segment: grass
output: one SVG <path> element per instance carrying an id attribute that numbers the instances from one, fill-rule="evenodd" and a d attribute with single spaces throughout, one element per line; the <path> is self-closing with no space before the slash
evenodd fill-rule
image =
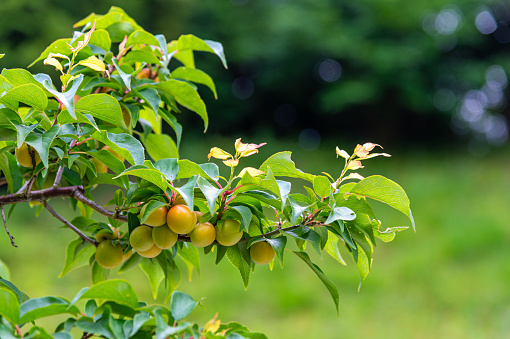
<path id="1" fill-rule="evenodd" d="M 431 155 L 419 151 L 386 159 L 374 159 L 367 163 L 361 174 L 383 174 L 402 185 L 410 197 L 417 228 L 416 234 L 410 230 L 400 233 L 392 243 L 387 244 L 380 242 L 375 250 L 372 271 L 358 293 L 359 274 L 351 259 L 344 253 L 348 266 L 342 266 L 325 254 L 322 259 L 310 252 L 312 258 L 335 283 L 340 291 L 340 316 L 336 315 L 334 305 L 327 291 L 314 274 L 302 261 L 290 253 L 286 253 L 284 270 L 276 264 L 272 272 L 268 267 L 258 267 L 251 277 L 249 289 L 245 292 L 239 273 L 225 260 L 216 267 L 212 256 L 202 257 L 201 276 L 195 274 L 191 283 L 184 277 L 180 289 L 198 299 L 202 297 L 205 309 L 198 308 L 189 319 L 203 323 L 213 317 L 216 311 L 223 321 L 239 321 L 253 330 L 266 333 L 269 338 L 346 338 L 350 337 L 393 338 L 500 338 L 510 336 L 510 294 L 507 287 L 510 282 L 509 212 L 510 158 L 500 155 L 480 159 L 458 154 Z M 85 285 L 90 285 L 89 271 L 85 268 L 78 269 L 59 279 L 66 243 L 75 236 L 44 211 L 35 219 L 35 210 L 20 205 L 15 210 L 9 222 L 11 232 L 16 238 L 19 248 L 12 248 L 6 235 L 0 235 L 0 257 L 11 269 L 12 281 L 31 296 L 58 295 L 70 299 Z M 318 173 L 325 168 L 340 167 L 332 152 L 300 152 L 292 156 L 301 170 Z M 149 285 L 140 271 L 134 270 L 123 275 L 112 273 L 111 277 L 125 278 L 133 284 L 143 300 L 151 301 Z M 382 205 L 376 205 L 376 212 L 384 227 L 410 225 L 404 216 Z M 204 162 L 210 141 L 194 147 L 195 161 Z M 64 214 L 72 215 L 64 201 L 55 207 Z M 219 140 L 216 144 L 230 152 L 232 142 Z M 280 145 L 279 149 L 298 149 L 294 144 Z M 259 159 L 269 155 L 269 151 L 262 150 Z"/>

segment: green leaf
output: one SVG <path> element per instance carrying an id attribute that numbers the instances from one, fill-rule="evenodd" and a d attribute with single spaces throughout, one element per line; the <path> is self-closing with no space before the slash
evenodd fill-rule
<path id="1" fill-rule="evenodd" d="M 199 176 L 197 182 L 199 186 L 207 201 L 209 209 L 210 214 L 213 215 L 215 210 L 216 202 L 216 201 L 218 197 L 222 191 L 222 189 L 213 186 L 205 179 Z"/>
<path id="2" fill-rule="evenodd" d="M 47 90 L 57 98 L 65 107 L 71 116 L 76 120 L 76 116 L 74 108 L 74 104 L 73 100 L 79 87 L 82 82 L 84 78 L 83 74 L 78 75 L 75 79 L 73 79 L 71 87 L 67 91 L 63 93 L 59 92 L 53 88 L 52 79 L 46 74 L 37 74 L 34 78 L 42 84 L 46 90 Z"/>
<path id="3" fill-rule="evenodd" d="M 110 50 L 111 46 L 111 40 L 109 34 L 106 30 L 102 29 L 97 29 L 92 32 L 88 45 L 92 45 L 101 48 L 104 52 L 108 52 Z"/>
<path id="4" fill-rule="evenodd" d="M 181 186 L 180 188 L 176 187 L 175 190 L 177 190 L 181 195 L 185 201 L 190 210 L 193 210 L 194 206 L 193 199 L 194 201 L 194 190 L 196 183 L 198 179 L 198 176 L 192 176 L 185 185 Z M 180 167 L 180 163 L 179 161 L 179 165 Z"/>
<path id="5" fill-rule="evenodd" d="M 178 255 L 187 263 L 192 265 L 189 267 L 194 267 L 196 270 L 199 276 L 200 276 L 200 261 L 198 249 L 190 243 L 186 242 L 183 242 L 182 246 L 178 251 Z M 192 275 L 192 271 L 189 271 L 189 279 L 191 282 Z"/>
<path id="6" fill-rule="evenodd" d="M 32 84 L 25 84 L 20 86 L 13 88 L 0 97 L 0 102 L 8 103 L 12 100 L 18 101 L 33 107 L 41 111 L 45 109 L 48 104 L 48 100 L 45 93 L 39 86 Z"/>
<path id="7" fill-rule="evenodd" d="M 19 166 L 17 163 L 16 157 L 10 153 L 0 154 L 0 168 L 7 181 L 9 190 L 11 192 L 16 192 L 22 186 L 23 182 L 22 177 Z"/>
<path id="8" fill-rule="evenodd" d="M 161 98 L 156 90 L 152 88 L 145 88 L 141 90 L 136 89 L 136 91 L 142 99 L 143 99 L 147 102 L 148 102 L 153 111 L 156 117 L 158 114 L 159 107 L 161 103 Z"/>
<path id="9" fill-rule="evenodd" d="M 147 151 L 153 160 L 157 161 L 168 158 L 178 158 L 179 154 L 175 143 L 171 137 L 166 134 L 156 134 L 150 133 L 144 140 L 144 144 Z"/>
<path id="10" fill-rule="evenodd" d="M 356 218 L 356 214 L 350 208 L 344 207 L 334 207 L 331 211 L 326 221 L 325 220 L 325 224 L 329 224 L 335 222 L 333 221 L 342 220 L 353 220 Z"/>
<path id="11" fill-rule="evenodd" d="M 187 108 L 196 113 L 201 117 L 204 122 L 204 133 L 207 129 L 208 125 L 208 118 L 207 114 L 206 107 L 203 101 L 200 97 L 197 91 L 189 84 L 185 82 L 171 79 L 166 81 L 158 83 L 152 86 L 162 91 L 172 95 L 175 100 L 181 105 Z"/>
<path id="12" fill-rule="evenodd" d="M 128 39 L 127 39 L 125 47 L 127 48 L 136 44 L 144 44 L 148 45 L 159 46 L 159 43 L 157 39 L 150 33 L 143 30 L 137 30 L 135 31 L 129 35 Z"/>
<path id="13" fill-rule="evenodd" d="M 37 59 L 32 62 L 28 67 L 29 68 L 39 61 L 44 59 L 48 57 L 50 53 L 58 53 L 66 55 L 70 55 L 71 54 L 70 47 L 69 45 L 72 39 L 67 38 L 65 39 L 59 39 L 50 44 L 40 55 Z"/>
<path id="14" fill-rule="evenodd" d="M 295 224 L 296 221 L 301 217 L 303 212 L 307 210 L 310 206 L 302 206 L 298 204 L 297 203 L 290 195 L 288 199 L 291 206 L 292 213 L 290 221 L 291 224 Z"/>
<path id="15" fill-rule="evenodd" d="M 148 181 L 159 187 L 161 190 L 166 191 L 168 185 L 164 176 L 161 172 L 155 169 L 151 169 L 146 166 L 142 165 L 136 165 L 127 169 L 120 174 L 113 179 L 115 179 L 121 176 L 128 175 L 132 175 L 138 177 Z"/>
<path id="16" fill-rule="evenodd" d="M 396 183 L 380 175 L 375 175 L 366 178 L 357 183 L 349 192 L 383 202 L 406 215 L 410 220 L 414 229 L 415 229 L 415 225 L 410 208 L 410 201 L 402 187 Z"/>
<path id="17" fill-rule="evenodd" d="M 58 277 L 61 278 L 74 269 L 80 267 L 84 266 L 89 264 L 89 260 L 91 256 L 95 254 L 95 247 L 89 243 L 84 241 L 80 238 L 76 238 L 68 243 L 66 248 L 65 261 L 64 266 L 62 271 Z"/>
<path id="18" fill-rule="evenodd" d="M 284 181 L 280 180 L 276 180 L 279 189 L 281 201 L 281 209 L 282 213 L 286 205 L 288 196 L 291 190 L 291 183 L 289 182 Z"/>
<path id="19" fill-rule="evenodd" d="M 187 35 L 181 35 L 177 42 L 177 49 L 179 52 L 183 52 L 187 50 L 198 51 L 203 51 L 213 53 L 219 57 L 222 62 L 224 67 L 228 68 L 222 44 L 214 41 L 208 40 L 203 40 L 193 35 L 189 34 Z"/>
<path id="20" fill-rule="evenodd" d="M 75 315 L 79 313 L 79 309 L 74 306 L 70 306 L 68 301 L 64 299 L 51 296 L 47 296 L 49 297 L 33 298 L 28 300 L 21 304 L 20 311 L 20 323 L 30 322 L 43 317 L 56 315 L 61 314 L 70 314 Z"/>
<path id="21" fill-rule="evenodd" d="M 131 337 L 136 334 L 139 330 L 145 323 L 151 319 L 151 316 L 147 313 L 145 312 L 141 312 L 136 314 L 133 318 L 133 326 L 129 334 L 130 338 Z"/>
<path id="22" fill-rule="evenodd" d="M 291 152 L 286 151 L 277 153 L 268 158 L 259 168 L 261 170 L 265 172 L 270 168 L 275 176 L 283 176 L 295 178 L 300 178 L 308 181 L 313 183 L 316 176 L 311 174 L 305 173 L 295 167 L 295 163 L 291 159 Z"/>
<path id="23" fill-rule="evenodd" d="M 172 316 L 175 321 L 179 321 L 189 315 L 195 308 L 199 304 L 192 297 L 185 293 L 179 291 L 175 291 L 172 295 L 170 303 L 170 308 Z"/>
<path id="24" fill-rule="evenodd" d="M 271 239 L 265 239 L 273 248 L 274 249 L 280 263 L 281 268 L 283 268 L 284 262 L 283 258 L 284 252 L 285 247 L 287 242 L 287 237 L 283 236 L 282 236 Z"/>
<path id="25" fill-rule="evenodd" d="M 252 214 L 251 209 L 245 206 L 233 206 L 232 205 L 231 210 L 235 210 L 241 217 L 241 228 L 240 230 L 248 232 L 249 225 L 251 221 L 252 217 Z"/>
<path id="26" fill-rule="evenodd" d="M 0 258 L 0 277 L 1 279 L 10 280 L 10 273 L 8 268 L 2 260 Z"/>
<path id="27" fill-rule="evenodd" d="M 142 62 L 145 64 L 153 64 L 162 65 L 159 60 L 153 53 L 143 50 L 133 50 L 128 53 L 122 58 L 122 62 Z"/>
<path id="28" fill-rule="evenodd" d="M 131 135 L 123 133 L 118 134 L 103 131 L 99 132 L 95 132 L 91 137 L 107 145 L 122 156 L 129 162 L 133 165 L 142 165 L 145 159 L 145 151 L 141 143 Z"/>
<path id="29" fill-rule="evenodd" d="M 43 134 L 33 132 L 29 134 L 25 140 L 26 143 L 34 148 L 38 152 L 41 159 L 45 167 L 48 167 L 48 163 L 49 149 L 53 141 L 58 134 L 60 129 L 60 125 L 56 124 L 48 130 L 42 133 Z"/>
<path id="30" fill-rule="evenodd" d="M 385 242 L 390 242 L 395 239 L 396 232 L 400 232 L 409 228 L 405 226 L 399 226 L 401 227 L 396 227 L 388 228 L 384 231 L 375 230 L 375 236 Z"/>
<path id="31" fill-rule="evenodd" d="M 328 239 L 325 248 L 328 254 L 340 263 L 346 266 L 347 265 L 343 259 L 339 251 L 338 244 L 340 237 L 335 234 L 335 233 L 328 231 Z"/>
<path id="32" fill-rule="evenodd" d="M 131 91 L 131 77 L 132 73 L 127 73 L 122 70 L 118 63 L 116 58 L 113 58 L 112 61 L 119 75 L 127 90 L 127 91 Z"/>
<path id="33" fill-rule="evenodd" d="M 199 165 L 187 159 L 182 159 L 184 160 L 179 160 L 179 171 L 176 179 L 190 178 L 191 177 L 197 175 L 209 180 L 214 180 L 214 178 L 212 178 L 202 169 L 201 165 Z"/>
<path id="34" fill-rule="evenodd" d="M 232 265 L 238 269 L 241 275 L 244 285 L 245 291 L 249 284 L 249 277 L 251 272 L 250 267 L 243 258 L 241 254 L 240 247 L 239 243 L 232 246 L 227 247 L 226 254 L 228 259 Z"/>
<path id="35" fill-rule="evenodd" d="M 206 73 L 200 70 L 193 68 L 183 67 L 179 67 L 172 71 L 171 76 L 175 78 L 181 79 L 205 85 L 213 92 L 215 99 L 217 99 L 217 94 L 215 85 L 211 77 Z"/>
<path id="36" fill-rule="evenodd" d="M 110 95 L 106 94 L 91 94 L 83 97 L 78 100 L 75 105 L 75 110 L 83 114 L 88 114 L 119 127 L 127 131 L 127 127 L 124 121 L 120 105 L 116 99 Z"/>
<path id="37" fill-rule="evenodd" d="M 178 159 L 174 158 L 169 158 L 171 159 L 162 159 L 153 163 L 154 167 L 162 173 L 168 181 L 172 182 L 175 180 L 179 170 L 179 166 Z"/>
<path id="38" fill-rule="evenodd" d="M 313 188 L 316 194 L 321 197 L 324 198 L 328 197 L 331 193 L 332 186 L 328 178 L 324 176 L 320 175 L 317 175 L 313 181 Z"/>
<path id="39" fill-rule="evenodd" d="M 95 260 L 92 264 L 91 269 L 91 275 L 92 283 L 95 284 L 107 280 L 109 275 L 110 270 L 102 267 Z"/>
<path id="40" fill-rule="evenodd" d="M 294 253 L 306 263 L 310 267 L 323 283 L 328 290 L 335 304 L 336 310 L 339 315 L 339 294 L 338 290 L 334 284 L 322 271 L 318 266 L 311 262 L 310 258 L 306 252 L 301 252 L 291 251 Z"/>
<path id="41" fill-rule="evenodd" d="M 149 280 L 152 292 L 153 298 L 156 299 L 157 297 L 159 287 L 164 278 L 165 275 L 160 265 L 154 260 L 149 259 L 145 259 L 140 262 L 140 267 Z"/>
<path id="42" fill-rule="evenodd" d="M 0 286 L 0 315 L 8 321 L 13 324 L 19 324 L 20 312 L 20 303 L 18 297 L 12 290 L 5 287 Z"/>
<path id="43" fill-rule="evenodd" d="M 122 173 L 126 169 L 122 161 L 121 161 L 110 152 L 107 150 L 97 150 L 99 151 L 91 150 L 93 151 L 88 151 L 87 154 L 88 154 L 95 158 L 99 160 L 103 163 L 116 174 L 118 174 Z"/>
<path id="44" fill-rule="evenodd" d="M 138 306 L 138 298 L 134 290 L 131 285 L 127 282 L 123 280 L 107 280 L 94 285 L 80 296 L 79 299 L 106 299 L 112 301 L 135 308 L 139 307 Z"/>
<path id="45" fill-rule="evenodd" d="M 15 68 L 17 69 L 3 69 L 1 75 L 14 87 L 16 87 L 27 84 L 33 84 L 38 86 L 42 88 L 42 86 L 35 78 L 30 72 L 25 69 Z"/>

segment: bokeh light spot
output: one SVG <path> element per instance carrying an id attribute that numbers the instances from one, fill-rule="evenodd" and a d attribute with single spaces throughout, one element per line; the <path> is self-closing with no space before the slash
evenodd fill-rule
<path id="1" fill-rule="evenodd" d="M 294 106 L 288 104 L 284 104 L 277 107 L 274 114 L 275 114 L 275 121 L 281 126 L 287 127 L 291 126 L 296 122 L 297 118 L 297 111 Z"/>
<path id="2" fill-rule="evenodd" d="M 497 28 L 497 24 L 496 21 L 493 16 L 489 11 L 485 10 L 483 11 L 482 11 L 477 15 L 475 20 L 475 24 L 480 33 L 485 34 L 490 34 L 494 32 Z"/>
<path id="3" fill-rule="evenodd" d="M 303 130 L 302 130 L 299 135 L 298 140 L 300 147 L 308 151 L 312 151 L 316 149 L 320 146 L 321 141 L 321 137 L 318 131 L 314 129 L 308 128 Z"/>
<path id="4" fill-rule="evenodd" d="M 340 64 L 336 60 L 330 59 L 326 59 L 319 62 L 317 69 L 317 73 L 321 80 L 328 82 L 334 82 L 340 78 L 342 72 L 342 68 Z"/>
<path id="5" fill-rule="evenodd" d="M 254 91 L 254 85 L 253 81 L 249 78 L 247 77 L 239 77 L 234 80 L 232 84 L 232 92 L 235 97 L 242 100 L 245 100 L 249 98 L 253 95 Z"/>

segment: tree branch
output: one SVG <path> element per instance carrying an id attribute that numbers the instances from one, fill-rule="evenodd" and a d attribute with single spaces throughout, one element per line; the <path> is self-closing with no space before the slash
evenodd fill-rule
<path id="1" fill-rule="evenodd" d="M 119 211 L 113 212 L 107 209 L 84 196 L 84 190 L 82 186 L 68 186 L 66 187 L 52 187 L 36 191 L 15 193 L 16 194 L 11 194 L 0 196 L 0 205 L 6 205 L 25 202 L 36 201 L 42 202 L 49 199 L 57 197 L 72 197 L 91 207 L 96 211 L 108 217 L 122 221 L 127 222 L 127 217 L 119 214 Z"/>
<path id="2" fill-rule="evenodd" d="M 4 225 L 4 227 L 8 236 L 9 236 L 12 246 L 17 247 L 15 248 L 19 247 L 15 244 L 14 239 L 14 238 L 10 233 L 7 226 L 5 215 L 3 207 L 3 205 L 0 205 L 1 212 Z"/>
<path id="3" fill-rule="evenodd" d="M 80 236 L 83 240 L 88 242 L 97 247 L 97 243 L 92 239 L 87 236 L 83 233 L 77 228 L 64 218 L 55 211 L 52 207 L 48 205 L 47 201 L 42 201 L 43 206 L 55 217 L 62 222 Z"/>
<path id="4" fill-rule="evenodd" d="M 61 178 L 62 180 L 62 175 L 64 170 L 64 166 L 61 165 L 58 169 L 53 186 L 56 187 L 60 186 Z"/>

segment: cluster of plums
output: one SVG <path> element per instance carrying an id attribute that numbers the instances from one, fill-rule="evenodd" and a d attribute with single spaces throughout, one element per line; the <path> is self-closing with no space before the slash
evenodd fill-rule
<path id="1" fill-rule="evenodd" d="M 216 242 L 224 246 L 231 246 L 237 244 L 241 239 L 243 235 L 238 221 L 231 219 L 220 220 L 215 226 L 209 222 L 199 222 L 204 213 L 197 211 L 191 211 L 185 204 L 177 204 L 168 209 L 166 206 L 159 207 L 150 213 L 143 224 L 137 227 L 130 233 L 129 242 L 132 248 L 142 257 L 153 258 L 159 255 L 163 250 L 172 248 L 178 240 L 180 235 L 188 237 L 190 242 L 197 247 L 206 247 Z M 105 230 L 96 234 L 96 239 L 99 243 L 96 250 L 96 262 L 104 268 L 116 268 L 126 258 L 120 244 L 110 241 L 118 237 L 118 229 L 116 234 Z M 250 257 L 257 264 L 267 264 L 273 260 L 275 253 L 270 244 L 261 240 L 250 247 Z M 140 210 L 143 216 L 147 204 Z"/>

